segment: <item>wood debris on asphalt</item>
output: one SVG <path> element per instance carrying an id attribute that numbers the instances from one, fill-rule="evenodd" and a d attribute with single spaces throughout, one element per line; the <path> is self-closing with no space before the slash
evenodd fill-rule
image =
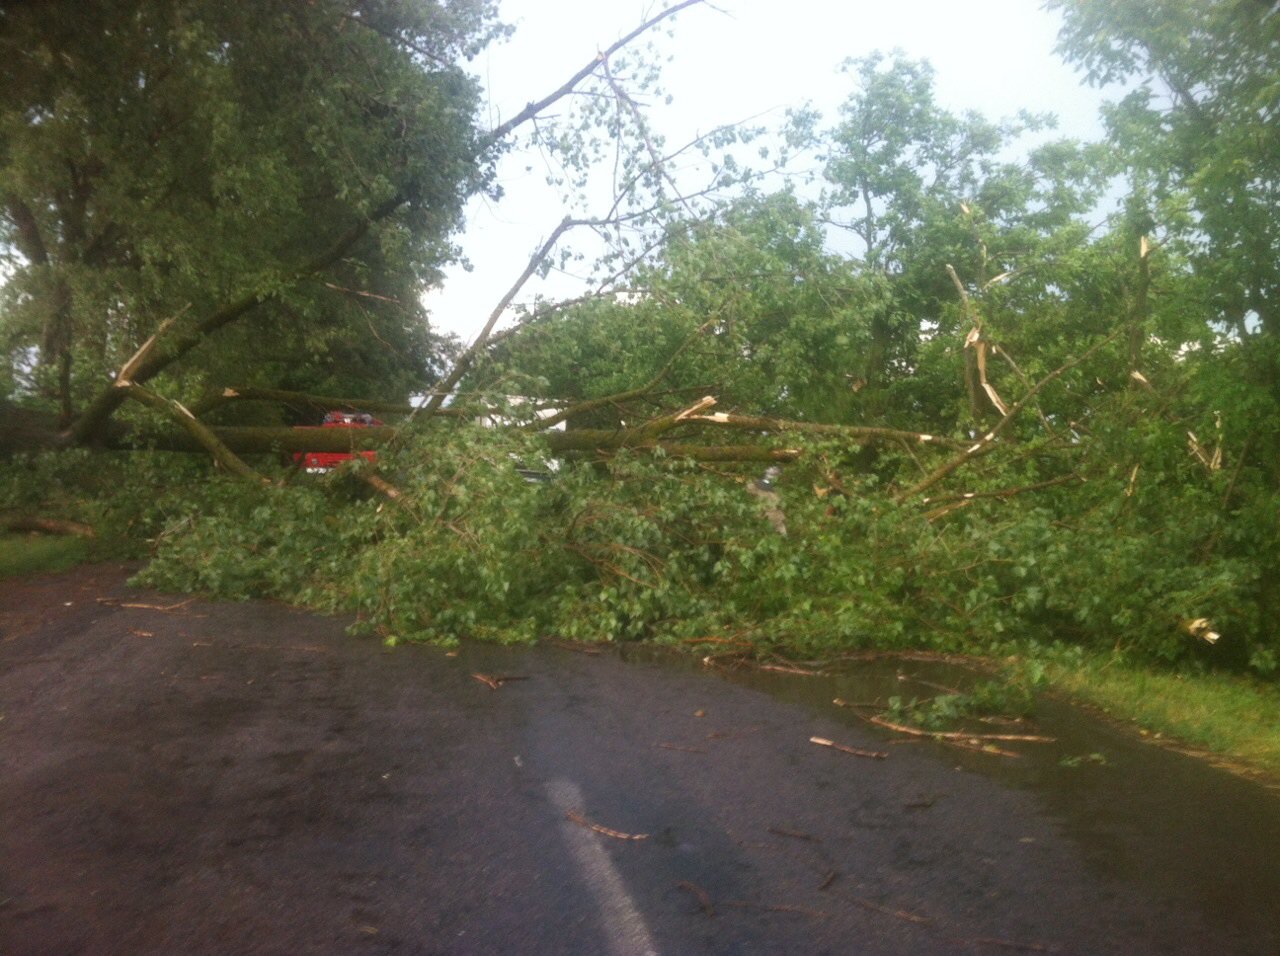
<path id="1" fill-rule="evenodd" d="M 822 842 L 815 837 L 807 833 L 772 826 L 767 828 L 767 832 L 772 834 L 791 838 L 811 842 Z"/>
<path id="2" fill-rule="evenodd" d="M 885 705 L 879 701 L 875 702 L 855 702 L 847 701 L 841 698 L 836 698 L 831 702 L 836 706 L 844 708 L 861 709 L 870 709 L 884 711 Z"/>
<path id="3" fill-rule="evenodd" d="M 703 888 L 689 881 L 683 880 L 676 884 L 677 888 L 688 892 L 694 896 L 708 918 L 714 918 L 716 914 L 714 906 L 708 893 Z"/>
<path id="4" fill-rule="evenodd" d="M 978 739 L 971 740 L 940 738 L 938 742 L 955 748 L 984 754 L 1009 758 L 1022 758 L 1022 753 L 1002 748 L 992 743 L 984 743 Z"/>
<path id="5" fill-rule="evenodd" d="M 904 910 L 891 908 L 860 897 L 850 897 L 855 904 L 867 909 L 917 924 L 929 924 L 933 922 L 930 918 L 911 913 Z"/>
<path id="6" fill-rule="evenodd" d="M 662 749 L 690 753 L 704 754 L 708 751 L 704 749 L 679 745 L 666 742 L 659 742 L 654 745 Z"/>
<path id="7" fill-rule="evenodd" d="M 516 681 L 520 681 L 530 679 L 526 676 L 520 675 L 491 675 L 480 673 L 473 673 L 471 676 L 476 680 L 484 684 L 493 690 L 497 690 L 506 683 Z"/>
<path id="8" fill-rule="evenodd" d="M 855 756 L 873 759 L 886 759 L 889 753 L 882 751 L 874 751 L 851 747 L 836 743 L 828 739 L 814 736 L 809 739 L 811 743 Z"/>
<path id="9" fill-rule="evenodd" d="M 580 811 L 570 810 L 565 812 L 565 817 L 571 821 L 590 830 L 615 839 L 629 841 L 639 841 L 648 839 L 649 834 L 632 834 L 606 827 L 588 820 Z"/>
<path id="10" fill-rule="evenodd" d="M 755 909 L 769 912 L 790 913 L 806 916 L 817 919 L 825 919 L 830 918 L 830 914 L 825 912 L 788 904 L 768 904 L 742 900 L 731 900 L 723 903 L 723 906 L 747 909 Z"/>
<path id="11" fill-rule="evenodd" d="M 168 605 L 160 605 L 143 603 L 125 602 L 120 599 L 99 597 L 95 601 L 104 606 L 134 609 L 145 609 L 171 613 L 185 608 L 194 602 L 196 598 L 190 598 L 183 601 Z"/>
<path id="12" fill-rule="evenodd" d="M 784 665 L 772 664 L 758 664 L 755 669 L 766 671 L 805 676 L 826 676 L 823 671 Z"/>
<path id="13" fill-rule="evenodd" d="M 984 946 L 1032 952 L 1049 953 L 1057 953 L 1061 950 L 1057 947 L 1039 943 L 1030 943 L 991 937 L 981 937 L 979 938 L 955 939 L 956 943 L 967 946 Z"/>
<path id="14" fill-rule="evenodd" d="M 940 738 L 950 740 L 979 741 L 1030 742 L 1054 743 L 1056 738 L 1041 735 L 1019 734 L 979 734 L 960 731 L 942 731 L 915 728 L 891 722 L 878 717 L 872 716 L 865 719 L 872 723 L 897 732 L 916 736 Z"/>

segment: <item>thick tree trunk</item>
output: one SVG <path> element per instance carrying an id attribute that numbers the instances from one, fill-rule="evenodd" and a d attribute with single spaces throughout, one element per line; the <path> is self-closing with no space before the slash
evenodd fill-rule
<path id="1" fill-rule="evenodd" d="M 704 461 L 729 462 L 784 462 L 798 459 L 799 450 L 773 448 L 761 445 L 728 445 L 664 442 L 641 434 L 639 430 L 616 431 L 604 430 L 573 430 L 546 434 L 549 450 L 554 455 L 580 453 L 607 456 L 624 449 L 658 451 L 672 457 L 686 457 Z M 239 455 L 305 452 L 353 453 L 384 447 L 401 433 L 388 425 L 357 428 L 214 427 L 207 430 L 226 448 Z M 145 447 L 163 451 L 200 452 L 209 450 L 192 435 L 174 432 L 148 439 Z M 126 443 L 119 447 L 142 447 Z"/>

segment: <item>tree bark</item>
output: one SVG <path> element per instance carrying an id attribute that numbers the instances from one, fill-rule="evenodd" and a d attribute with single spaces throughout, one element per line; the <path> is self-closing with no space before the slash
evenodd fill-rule
<path id="1" fill-rule="evenodd" d="M 0 527 L 9 532 L 35 532 L 48 534 L 74 536 L 90 539 L 96 536 L 95 530 L 90 526 L 83 523 L 67 520 L 24 515 L 11 515 L 0 519 Z"/>
<path id="2" fill-rule="evenodd" d="M 209 452 L 219 465 L 241 478 L 260 484 L 270 484 L 271 482 L 248 466 L 208 428 L 178 402 L 166 399 L 136 384 L 122 383 L 118 388 L 129 398 L 135 400 L 164 414 L 179 425 L 198 446 Z"/>

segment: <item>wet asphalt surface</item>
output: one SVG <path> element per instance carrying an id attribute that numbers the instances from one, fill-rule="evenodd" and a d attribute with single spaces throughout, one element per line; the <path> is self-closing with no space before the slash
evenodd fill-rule
<path id="1" fill-rule="evenodd" d="M 194 602 L 127 589 L 122 568 L 98 567 L 21 581 L 0 581 L 0 954 L 405 953 L 497 954 L 1072 953 L 1280 953 L 1280 903 L 1236 907 L 1203 896 L 1205 859 L 1232 873 L 1232 845 L 1212 843 L 1210 820 L 1178 824 L 1203 842 L 1181 876 L 1178 849 L 1158 859 L 1160 880 L 1144 879 L 1140 866 L 1110 867 L 1030 790 L 1001 782 L 931 744 L 905 745 L 837 710 L 810 707 L 690 669 L 548 647 L 387 648 L 344 634 L 344 623 L 277 605 Z M 810 744 L 812 735 L 890 755 L 876 761 Z M 1255 831 L 1263 846 L 1280 839 L 1280 811 Z M 492 689 L 473 674 L 520 677 Z M 1222 774 L 1223 789 L 1245 785 Z"/>

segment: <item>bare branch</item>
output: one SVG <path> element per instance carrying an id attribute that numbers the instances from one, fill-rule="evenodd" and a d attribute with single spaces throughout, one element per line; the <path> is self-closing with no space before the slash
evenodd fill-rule
<path id="1" fill-rule="evenodd" d="M 574 90 L 578 83 L 595 71 L 599 65 L 632 41 L 661 22 L 685 9 L 705 2 L 705 0 L 685 0 L 653 16 L 593 58 L 560 87 L 540 100 L 530 103 L 514 117 L 496 128 L 483 138 L 481 145 L 482 150 L 503 139 L 513 131 Z"/>
<path id="2" fill-rule="evenodd" d="M 456 386 L 470 366 L 479 351 L 485 344 L 494 327 L 520 290 L 546 259 L 564 233 L 576 225 L 589 224 L 590 221 L 578 220 L 566 217 L 533 255 L 521 275 L 507 291 L 492 311 L 478 336 L 456 361 L 454 367 L 422 409 L 428 415 L 433 415 L 441 405 L 445 398 Z"/>
<path id="3" fill-rule="evenodd" d="M 710 416 L 693 416 L 687 420 L 691 423 L 720 426 L 724 428 L 743 429 L 766 432 L 794 432 L 848 438 L 868 443 L 896 441 L 911 444 L 925 444 L 951 448 L 960 448 L 964 444 L 948 437 L 886 428 L 815 423 L 773 418 L 718 413 Z"/>
<path id="4" fill-rule="evenodd" d="M 1004 499 L 1053 487 L 1072 482 L 1081 482 L 1085 480 L 1081 475 L 1073 473 L 1052 479 L 1026 485 L 992 491 L 972 492 L 937 498 L 923 498 L 920 504 L 941 505 L 990 498 Z"/>
<path id="5" fill-rule="evenodd" d="M 1008 427 L 1039 391 L 1066 372 L 1082 363 L 1126 330 L 1125 326 L 1120 326 L 1110 334 L 1097 342 L 1078 357 L 1069 361 L 1040 380 L 1017 402 L 993 429 L 973 444 L 945 463 L 920 482 L 895 496 L 895 501 L 901 503 L 921 493 L 941 481 L 959 468 L 990 448 L 1002 432 Z"/>
<path id="6" fill-rule="evenodd" d="M 225 388 L 220 395 L 210 397 L 191 406 L 191 410 L 198 418 L 223 405 L 238 401 L 255 401 L 272 402 L 288 406 L 321 410 L 341 409 L 373 413 L 410 415 L 418 408 L 413 404 L 387 402 L 371 399 L 320 395 L 286 390 L 258 388 Z M 439 414 L 446 415 L 463 414 L 451 409 L 442 409 Z"/>
<path id="7" fill-rule="evenodd" d="M 631 115 L 643 142 L 650 157 L 652 171 L 665 180 L 690 216 L 695 216 L 696 213 L 689 201 L 681 193 L 680 189 L 671 176 L 649 133 L 648 123 L 634 100 L 617 81 L 611 71 L 608 58 L 602 58 L 601 65 L 607 82 L 614 93 L 616 100 L 624 106 Z"/>

